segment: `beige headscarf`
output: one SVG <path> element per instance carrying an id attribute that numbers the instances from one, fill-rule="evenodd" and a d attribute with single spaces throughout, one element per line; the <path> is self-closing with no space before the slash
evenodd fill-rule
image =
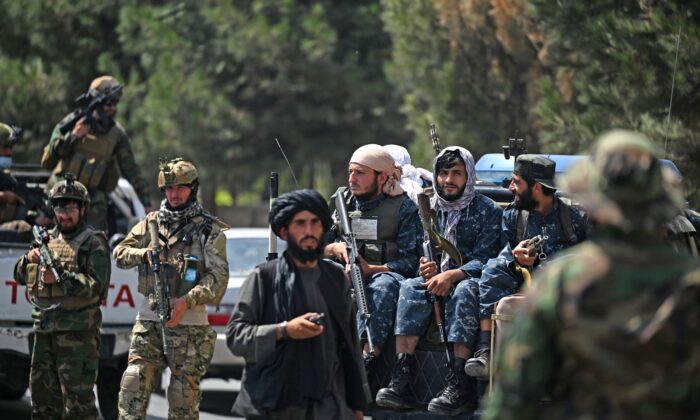
<path id="1" fill-rule="evenodd" d="M 395 162 L 391 155 L 381 146 L 377 144 L 367 144 L 357 149 L 351 157 L 350 162 L 366 166 L 378 172 L 384 173 L 388 176 L 388 180 L 381 188 L 383 193 L 390 196 L 397 196 L 403 194 L 403 190 L 400 185 L 401 173 L 401 168 Z"/>

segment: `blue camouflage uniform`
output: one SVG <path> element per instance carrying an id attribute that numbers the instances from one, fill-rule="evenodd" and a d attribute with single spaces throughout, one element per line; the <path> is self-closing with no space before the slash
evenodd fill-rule
<path id="1" fill-rule="evenodd" d="M 370 328 L 374 345 L 379 348 L 383 348 L 392 331 L 400 285 L 405 279 L 415 276 L 417 272 L 420 252 L 420 247 L 418 239 L 419 223 L 417 207 L 405 193 L 399 211 L 399 219 L 398 234 L 396 241 L 400 258 L 396 260 L 385 262 L 390 272 L 376 273 L 370 278 L 365 280 L 365 290 L 369 312 L 371 313 Z M 380 206 L 387 197 L 384 193 L 377 198 L 363 202 L 352 196 L 347 208 L 349 213 L 355 210 L 367 212 Z M 340 240 L 336 229 L 331 229 L 325 237 L 327 243 L 336 242 Z M 362 336 L 365 326 L 364 321 L 358 315 L 357 319 L 358 333 Z M 334 203 L 334 196 L 330 203 Z"/>
<path id="2" fill-rule="evenodd" d="M 479 280 L 479 292 L 478 296 L 479 308 L 479 319 L 491 319 L 494 304 L 502 298 L 516 293 L 521 287 L 523 280 L 522 276 L 514 271 L 514 258 L 512 254 L 512 249 L 517 246 L 517 222 L 519 210 L 512 203 L 504 210 L 502 221 L 501 241 L 503 248 L 498 257 L 489 260 L 485 266 Z M 531 238 L 538 235 L 547 236 L 541 252 L 548 257 L 564 249 L 572 246 L 586 239 L 587 233 L 587 218 L 583 210 L 577 207 L 571 206 L 571 220 L 576 238 L 573 241 L 566 237 L 561 225 L 560 211 L 562 204 L 561 200 L 555 197 L 552 210 L 547 214 L 543 215 L 532 210 L 528 217 L 525 238 Z M 542 264 L 539 258 L 535 263 L 535 268 Z"/>
<path id="3" fill-rule="evenodd" d="M 462 256 L 464 263 L 460 268 L 468 277 L 457 284 L 445 305 L 445 324 L 448 334 L 448 341 L 473 345 L 478 324 L 478 306 L 476 300 L 471 307 L 456 304 L 466 299 L 468 295 L 478 293 L 478 286 L 474 279 L 479 277 L 484 263 L 498 252 L 500 245 L 499 233 L 502 210 L 494 201 L 477 192 L 472 202 L 461 212 L 460 221 L 457 227 L 456 246 Z M 421 276 L 402 282 L 400 291 L 397 312 L 395 334 L 405 336 L 420 336 L 424 334 L 432 315 L 432 304 L 428 301 L 426 288 L 420 285 L 426 281 Z M 439 212 L 437 218 L 438 230 L 444 233 L 446 212 Z M 459 268 L 450 259 L 450 269 Z"/>

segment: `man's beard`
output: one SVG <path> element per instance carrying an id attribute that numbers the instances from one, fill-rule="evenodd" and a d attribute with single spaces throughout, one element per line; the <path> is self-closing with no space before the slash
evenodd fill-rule
<path id="1" fill-rule="evenodd" d="M 300 241 L 308 237 L 304 237 L 299 240 L 289 233 L 287 241 L 287 248 L 291 256 L 295 259 L 305 263 L 308 262 L 320 259 L 322 257 L 324 248 L 324 240 L 323 236 L 317 241 L 317 245 L 315 249 L 303 249 L 299 244 Z"/>
<path id="2" fill-rule="evenodd" d="M 73 226 L 69 227 L 65 227 L 60 224 L 60 223 L 56 222 L 56 225 L 60 233 L 64 235 L 70 235 L 76 233 L 79 229 L 81 225 L 80 221 Z"/>
<path id="3" fill-rule="evenodd" d="M 374 181 L 372 189 L 362 194 L 354 194 L 355 198 L 361 201 L 364 201 L 369 200 L 377 196 L 379 189 L 378 181 L 378 177 L 375 176 L 375 181 Z"/>
<path id="4" fill-rule="evenodd" d="M 458 192 L 454 194 L 449 194 L 445 193 L 443 189 L 440 185 L 436 184 L 436 188 L 438 195 L 447 201 L 454 201 L 460 198 L 463 194 L 466 188 L 466 184 L 460 188 Z M 450 184 L 453 185 L 455 184 Z"/>
<path id="5" fill-rule="evenodd" d="M 531 211 L 539 204 L 538 201 L 533 198 L 532 191 L 529 187 L 518 195 L 516 193 L 515 204 L 515 208 L 519 210 L 524 210 Z"/>

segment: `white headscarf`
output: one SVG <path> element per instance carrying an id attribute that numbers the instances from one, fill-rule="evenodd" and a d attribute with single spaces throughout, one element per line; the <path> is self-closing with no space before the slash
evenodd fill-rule
<path id="1" fill-rule="evenodd" d="M 423 178 L 433 182 L 433 174 L 428 170 L 418 167 L 412 166 L 411 158 L 406 148 L 398 145 L 389 144 L 384 147 L 392 157 L 397 164 L 400 165 L 402 173 L 400 183 L 402 188 L 414 202 L 417 202 L 417 194 L 423 191 Z"/>
<path id="2" fill-rule="evenodd" d="M 382 146 L 375 144 L 367 144 L 357 149 L 350 159 L 350 163 L 355 163 L 366 166 L 378 172 L 385 173 L 388 177 L 387 181 L 382 187 L 382 192 L 390 196 L 397 196 L 403 194 L 403 190 L 400 184 L 401 169 L 394 161 L 392 157 Z"/>
<path id="3" fill-rule="evenodd" d="M 474 159 L 472 155 L 467 149 L 457 146 L 451 146 L 442 150 L 433 162 L 433 172 L 435 189 L 435 193 L 431 199 L 431 205 L 438 213 L 445 212 L 447 215 L 443 235 L 447 240 L 456 245 L 456 228 L 460 220 L 461 211 L 469 206 L 475 195 L 476 174 Z M 438 175 L 436 166 L 438 159 L 448 151 L 454 150 L 459 151 L 461 157 L 465 164 L 467 179 L 466 185 L 461 197 L 453 201 L 448 201 L 439 195 L 437 183 Z M 443 252 L 443 257 L 440 268 L 444 271 L 448 269 L 449 263 L 449 255 Z"/>

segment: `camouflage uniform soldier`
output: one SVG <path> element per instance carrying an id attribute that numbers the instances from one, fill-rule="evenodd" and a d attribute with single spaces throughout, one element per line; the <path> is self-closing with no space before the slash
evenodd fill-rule
<path id="1" fill-rule="evenodd" d="M 700 326 L 700 270 L 696 260 L 686 254 L 678 254 L 665 242 L 663 225 L 681 212 L 683 201 L 681 194 L 665 181 L 657 150 L 647 138 L 640 133 L 618 130 L 604 135 L 594 146 L 591 159 L 570 170 L 562 186 L 586 207 L 596 227 L 589 241 L 565 251 L 570 258 L 553 262 L 536 276 L 534 287 L 528 295 L 523 316 L 519 316 L 503 352 L 499 352 L 498 379 L 485 413 L 485 419 L 596 419 L 609 418 L 624 419 L 696 418 L 700 412 Z M 553 398 L 551 403 L 541 404 L 540 399 L 547 394 Z"/>
<path id="2" fill-rule="evenodd" d="M 335 195 L 344 194 L 351 227 L 358 236 L 357 243 L 361 260 L 361 267 L 366 286 L 367 303 L 372 316 L 369 327 L 375 349 L 375 355 L 379 355 L 392 331 L 400 285 L 405 278 L 413 277 L 416 273 L 419 255 L 417 238 L 418 228 L 417 207 L 405 193 L 399 184 L 399 170 L 390 154 L 380 145 L 368 144 L 357 149 L 350 159 L 348 170 L 348 187 L 340 188 L 331 199 L 331 210 L 335 209 Z M 330 244 L 326 246 L 325 255 L 347 263 L 347 250 L 339 235 L 340 223 L 336 222 L 325 238 Z M 369 348 L 365 341 L 364 348 L 365 361 L 368 365 L 373 359 L 367 356 Z M 364 320 L 358 317 L 358 331 L 365 331 Z"/>
<path id="3" fill-rule="evenodd" d="M 139 310 L 133 330 L 128 366 L 123 375 L 119 400 L 120 419 L 144 419 L 156 376 L 167 366 L 172 374 L 168 389 L 169 419 L 198 419 L 201 394 L 199 388 L 201 377 L 207 372 L 213 353 L 217 334 L 209 324 L 205 304 L 219 303 L 228 284 L 228 267 L 226 255 L 226 240 L 223 231 L 227 226 L 204 210 L 196 198 L 198 186 L 198 172 L 192 163 L 177 158 L 161 165 L 157 184 L 167 195 L 159 210 L 148 214 L 114 250 L 114 258 L 120 268 L 140 267 L 138 289 L 146 298 Z M 151 269 L 149 251 L 156 246 L 150 242 L 149 225 L 156 222 L 162 249 L 160 274 L 170 286 L 172 315 L 165 332 L 155 313 L 155 276 Z"/>
<path id="4" fill-rule="evenodd" d="M 102 320 L 100 303 L 107 295 L 111 267 L 108 244 L 105 235 L 85 226 L 85 215 L 89 211 L 90 199 L 86 188 L 67 175 L 66 180 L 58 182 L 49 192 L 49 203 L 55 214 L 56 227 L 49 232 L 50 240 L 47 247 L 63 268 L 57 270 L 59 279 L 50 268 L 40 265 L 39 249 L 35 248 L 19 259 L 15 267 L 14 277 L 18 283 L 27 285 L 29 295 L 35 307 L 32 314 L 35 332 L 31 364 L 30 383 L 33 419 L 94 419 L 98 418 L 93 389 L 98 374 L 100 337 L 99 332 Z"/>
<path id="5" fill-rule="evenodd" d="M 150 208 L 150 200 L 147 183 L 141 176 L 132 151 L 129 137 L 121 125 L 115 121 L 120 92 L 110 101 L 97 110 L 91 118 L 84 118 L 78 121 L 73 128 L 64 135 L 59 131 L 74 115 L 70 114 L 57 124 L 52 134 L 49 144 L 45 147 L 41 163 L 43 167 L 53 171 L 52 175 L 47 184 L 48 188 L 62 178 L 67 171 L 75 174 L 77 180 L 83 183 L 89 190 L 92 204 L 87 223 L 94 228 L 102 230 L 106 229 L 107 196 L 117 185 L 120 174 L 132 184 L 147 212 Z M 88 93 L 93 96 L 119 85 L 118 81 L 110 76 L 101 76 L 92 81 Z"/>
<path id="6" fill-rule="evenodd" d="M 475 301 L 471 306 L 459 304 L 470 294 L 474 295 L 477 285 L 474 279 L 479 277 L 484 263 L 497 254 L 500 245 L 499 232 L 502 210 L 493 200 L 475 191 L 476 177 L 474 160 L 470 152 L 463 148 L 452 146 L 445 149 L 434 159 L 433 174 L 436 185 L 436 193 L 431 200 L 431 206 L 436 211 L 438 228 L 443 236 L 456 247 L 464 260 L 461 264 L 445 252 L 440 261 L 432 262 L 422 257 L 420 261 L 420 277 L 407 280 L 401 284 L 396 317 L 396 357 L 390 383 L 378 391 L 376 401 L 379 406 L 394 409 L 406 409 L 414 406 L 413 393 L 409 385 L 416 366 L 415 350 L 420 337 L 425 334 L 433 314 L 433 306 L 428 297 L 428 293 L 445 298 L 445 326 L 449 342 L 454 344 L 455 365 L 447 378 L 447 386 L 429 403 L 428 411 L 445 415 L 456 415 L 465 411 L 474 399 L 473 381 L 469 381 L 463 370 L 466 360 L 473 353 L 478 325 L 478 306 Z"/>

